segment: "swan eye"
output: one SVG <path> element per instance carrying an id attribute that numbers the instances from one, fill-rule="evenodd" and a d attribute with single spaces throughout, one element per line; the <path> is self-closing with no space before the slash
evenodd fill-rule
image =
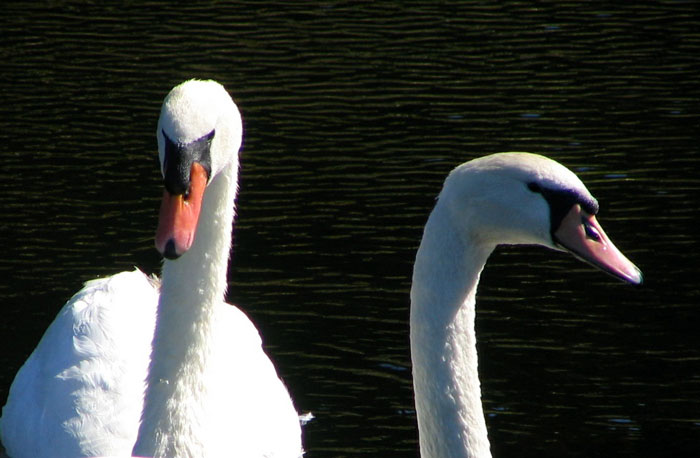
<path id="1" fill-rule="evenodd" d="M 599 233 L 596 228 L 591 225 L 587 220 L 583 220 L 582 223 L 584 227 L 585 231 L 586 237 L 597 242 L 601 242 L 602 239 Z"/>
<path id="2" fill-rule="evenodd" d="M 533 192 L 538 193 L 542 193 L 542 190 L 538 183 L 534 182 L 531 182 L 527 184 L 528 189 Z"/>

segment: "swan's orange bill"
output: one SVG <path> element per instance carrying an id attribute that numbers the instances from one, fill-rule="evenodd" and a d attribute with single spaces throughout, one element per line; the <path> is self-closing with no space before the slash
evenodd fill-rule
<path id="1" fill-rule="evenodd" d="M 554 234 L 555 241 L 581 259 L 624 281 L 635 284 L 641 284 L 643 279 L 641 271 L 619 251 L 608 237 L 594 216 L 583 211 L 579 205 L 574 205 L 563 220 Z"/>
<path id="2" fill-rule="evenodd" d="M 158 226 L 155 239 L 156 247 L 161 254 L 172 259 L 179 257 L 191 248 L 194 241 L 197 224 L 201 210 L 201 206 L 208 178 L 207 172 L 203 166 L 196 162 L 191 166 L 190 187 L 187 195 L 172 195 L 165 189 L 160 209 Z"/>

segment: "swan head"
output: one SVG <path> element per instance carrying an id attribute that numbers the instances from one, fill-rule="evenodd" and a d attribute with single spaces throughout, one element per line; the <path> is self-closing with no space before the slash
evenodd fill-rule
<path id="1" fill-rule="evenodd" d="M 439 203 L 450 215 L 449 219 L 470 243 L 479 243 L 491 248 L 501 244 L 538 244 L 557 250 L 568 251 L 578 258 L 624 281 L 635 284 L 642 283 L 642 272 L 619 251 L 605 233 L 596 218 L 598 203 L 578 177 L 567 168 L 555 161 L 539 155 L 527 153 L 499 153 L 473 160 L 459 166 L 449 174 L 439 198 Z"/>
<path id="2" fill-rule="evenodd" d="M 223 86 L 214 81 L 189 80 L 173 88 L 163 102 L 156 132 L 161 170 L 164 180 L 165 190 L 160 212 L 159 224 L 156 236 L 156 247 L 166 258 L 175 259 L 188 250 L 193 242 L 204 194 L 208 184 L 223 170 L 228 167 L 238 168 L 238 154 L 242 141 L 242 121 L 237 107 Z"/>

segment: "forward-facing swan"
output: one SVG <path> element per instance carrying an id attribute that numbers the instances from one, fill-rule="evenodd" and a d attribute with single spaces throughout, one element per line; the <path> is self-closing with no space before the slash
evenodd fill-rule
<path id="1" fill-rule="evenodd" d="M 174 88 L 164 101 L 157 129 L 158 149 L 165 186 L 155 246 L 165 257 L 160 285 L 137 270 L 87 283 L 62 309 L 16 377 L 0 422 L 2 440 L 10 457 L 72 457 L 102 455 L 132 455 L 166 457 L 299 457 L 302 453 L 299 418 L 288 393 L 263 349 L 257 329 L 239 309 L 224 302 L 238 172 L 238 153 L 242 139 L 242 125 L 238 109 L 224 88 L 216 82 L 191 80 Z"/>
<path id="2" fill-rule="evenodd" d="M 475 296 L 480 274 L 491 252 L 500 244 L 537 244 L 554 249 L 567 251 L 622 280 L 636 284 L 642 283 L 642 274 L 609 240 L 596 220 L 598 204 L 578 178 L 564 166 L 544 157 L 526 153 L 501 153 L 466 162 L 450 173 L 428 220 L 415 261 L 411 294 L 410 335 L 415 396 L 421 454 L 422 458 L 491 457 L 480 396 L 475 331 Z"/>

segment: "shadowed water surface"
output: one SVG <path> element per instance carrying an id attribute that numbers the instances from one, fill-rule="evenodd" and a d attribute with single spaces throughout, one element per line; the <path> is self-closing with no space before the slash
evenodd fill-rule
<path id="1" fill-rule="evenodd" d="M 13 377 L 63 303 L 88 279 L 137 266 L 156 273 L 161 262 L 152 246 L 160 189 L 154 133 L 160 102 L 172 86 L 189 77 L 216 78 L 230 90 L 243 113 L 246 129 L 229 297 L 254 319 L 300 410 L 317 415 L 305 432 L 306 457 L 418 456 L 407 337 L 411 264 L 426 220 L 445 175 L 457 164 L 488 152 L 519 150 L 543 153 L 574 169 L 601 203 L 600 219 L 612 239 L 646 274 L 643 288 L 626 287 L 566 255 L 531 247 L 498 249 L 482 277 L 477 316 L 483 398 L 494 456 L 697 456 L 700 452 L 700 352 L 697 268 L 698 167 L 700 18 L 692 3 L 672 2 L 603 6 L 586 2 L 523 2 L 359 3 L 330 1 L 319 3 L 198 2 L 181 5 L 153 1 L 115 8 L 69 2 L 33 4 L 10 2 L 4 8 L 0 54 L 0 187 L 3 197 L 2 219 L 0 397 L 4 400 Z"/>

